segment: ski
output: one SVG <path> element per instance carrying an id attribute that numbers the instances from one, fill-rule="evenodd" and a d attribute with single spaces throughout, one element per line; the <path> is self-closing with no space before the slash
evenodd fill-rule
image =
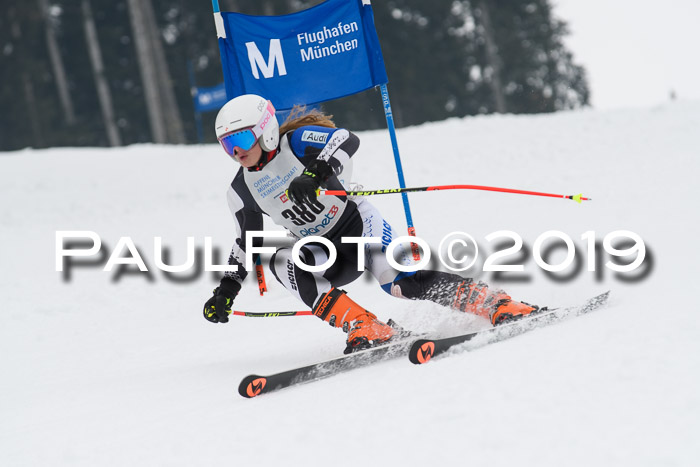
<path id="1" fill-rule="evenodd" d="M 495 327 L 451 337 L 435 339 L 419 339 L 414 341 L 409 350 L 409 360 L 416 365 L 426 363 L 435 357 L 446 352 L 454 347 L 459 346 L 459 351 L 468 351 L 496 342 L 502 341 L 522 334 L 536 328 L 542 327 L 601 308 L 608 302 L 610 290 L 590 299 L 584 305 L 563 308 L 551 309 L 521 319 L 513 322 Z"/>
<path id="2" fill-rule="evenodd" d="M 375 363 L 405 356 L 415 339 L 416 335 L 368 349 L 357 351 L 347 355 L 321 362 L 265 376 L 255 375 L 250 375 L 242 379 L 238 389 L 240 396 L 250 398 L 294 385 L 322 379 L 336 374 L 370 365 Z"/>
<path id="3" fill-rule="evenodd" d="M 423 363 L 457 345 L 469 343 L 468 350 L 519 335 L 535 328 L 561 321 L 569 317 L 577 316 L 601 307 L 607 302 L 609 291 L 591 299 L 582 306 L 546 310 L 536 315 L 493 328 L 446 338 L 431 339 L 411 337 L 411 336 L 379 346 L 298 368 L 263 376 L 252 374 L 242 379 L 238 389 L 239 394 L 246 398 L 251 398 L 295 385 L 315 381 L 341 373 L 380 362 L 398 358 L 408 354 L 411 361 L 418 364 Z"/>

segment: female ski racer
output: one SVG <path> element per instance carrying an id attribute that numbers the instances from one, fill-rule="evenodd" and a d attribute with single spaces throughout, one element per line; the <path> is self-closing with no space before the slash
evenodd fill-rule
<path id="1" fill-rule="evenodd" d="M 388 264 L 384 252 L 396 233 L 373 205 L 361 198 L 351 200 L 344 196 L 317 196 L 317 189 L 345 190 L 338 177 L 349 179 L 349 161 L 359 146 L 359 138 L 348 130 L 336 128 L 330 117 L 316 111 L 290 117 L 280 128 L 271 102 L 262 97 L 248 94 L 234 98 L 222 107 L 216 118 L 216 135 L 225 152 L 241 165 L 228 190 L 227 198 L 238 232 L 228 263 L 239 267 L 237 272 L 227 272 L 204 307 L 204 317 L 211 322 L 228 323 L 231 306 L 247 273 L 244 269 L 247 231 L 263 231 L 263 214 L 267 215 L 277 224 L 286 228 L 296 237 L 321 236 L 331 241 L 337 252 L 337 260 L 323 272 L 308 272 L 298 267 L 292 259 L 292 247 L 279 248 L 270 260 L 270 268 L 276 278 L 290 293 L 310 307 L 316 316 L 348 333 L 346 353 L 380 344 L 402 333 L 399 327 L 379 321 L 375 315 L 352 300 L 340 287 L 358 279 L 364 271 L 358 271 L 358 244 L 341 242 L 342 237 L 380 237 L 385 243 L 366 246 L 364 265 L 385 291 L 397 297 L 427 300 L 489 319 L 494 326 L 538 311 L 538 307 L 515 301 L 503 291 L 489 289 L 486 284 L 443 272 L 423 270 L 412 273 L 399 273 Z M 325 264 L 330 252 L 322 244 L 310 243 L 300 248 L 300 256 L 307 265 Z M 401 264 L 412 264 L 410 252 L 398 249 Z"/>

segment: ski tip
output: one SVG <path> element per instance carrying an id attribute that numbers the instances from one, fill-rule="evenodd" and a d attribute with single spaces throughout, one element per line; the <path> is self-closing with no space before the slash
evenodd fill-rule
<path id="1" fill-rule="evenodd" d="M 246 398 L 252 398 L 257 396 L 263 393 L 267 385 L 267 379 L 264 377 L 256 375 L 249 375 L 242 380 L 239 386 L 238 390 L 240 395 Z"/>
<path id="2" fill-rule="evenodd" d="M 612 290 L 608 290 L 596 296 L 589 300 L 589 302 L 596 304 L 602 305 L 607 304 L 608 301 L 610 297 L 611 291 Z"/>
<path id="3" fill-rule="evenodd" d="M 413 343 L 409 352 L 409 359 L 412 363 L 417 364 L 422 364 L 427 363 L 431 359 L 434 354 L 435 350 L 435 344 L 432 340 L 420 339 Z"/>

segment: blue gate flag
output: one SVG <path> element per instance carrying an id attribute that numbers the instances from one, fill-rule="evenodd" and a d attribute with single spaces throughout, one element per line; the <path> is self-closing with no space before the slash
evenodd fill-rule
<path id="1" fill-rule="evenodd" d="M 225 83 L 228 99 L 250 93 L 261 95 L 270 100 L 277 109 L 290 109 L 297 104 L 314 104 L 354 94 L 388 82 L 380 46 L 376 32 L 370 0 L 329 0 L 309 9 L 284 16 L 252 16 L 230 12 L 216 12 L 215 16 Z"/>
<path id="2" fill-rule="evenodd" d="M 194 103 L 195 111 L 202 113 L 215 110 L 218 110 L 228 101 L 224 82 L 214 87 L 194 87 Z"/>

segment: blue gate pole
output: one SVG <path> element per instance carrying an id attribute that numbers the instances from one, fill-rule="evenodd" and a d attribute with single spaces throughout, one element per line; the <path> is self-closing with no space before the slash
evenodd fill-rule
<path id="1" fill-rule="evenodd" d="M 389 131 L 400 188 L 406 187 L 397 141 L 393 116 L 390 101 L 387 84 L 381 84 L 380 87 L 385 115 Z M 410 236 L 416 236 L 415 227 L 414 227 L 407 193 L 402 193 L 402 197 L 408 228 L 408 232 Z M 416 261 L 420 261 L 420 254 L 417 244 L 412 243 L 411 248 L 413 256 Z"/>

